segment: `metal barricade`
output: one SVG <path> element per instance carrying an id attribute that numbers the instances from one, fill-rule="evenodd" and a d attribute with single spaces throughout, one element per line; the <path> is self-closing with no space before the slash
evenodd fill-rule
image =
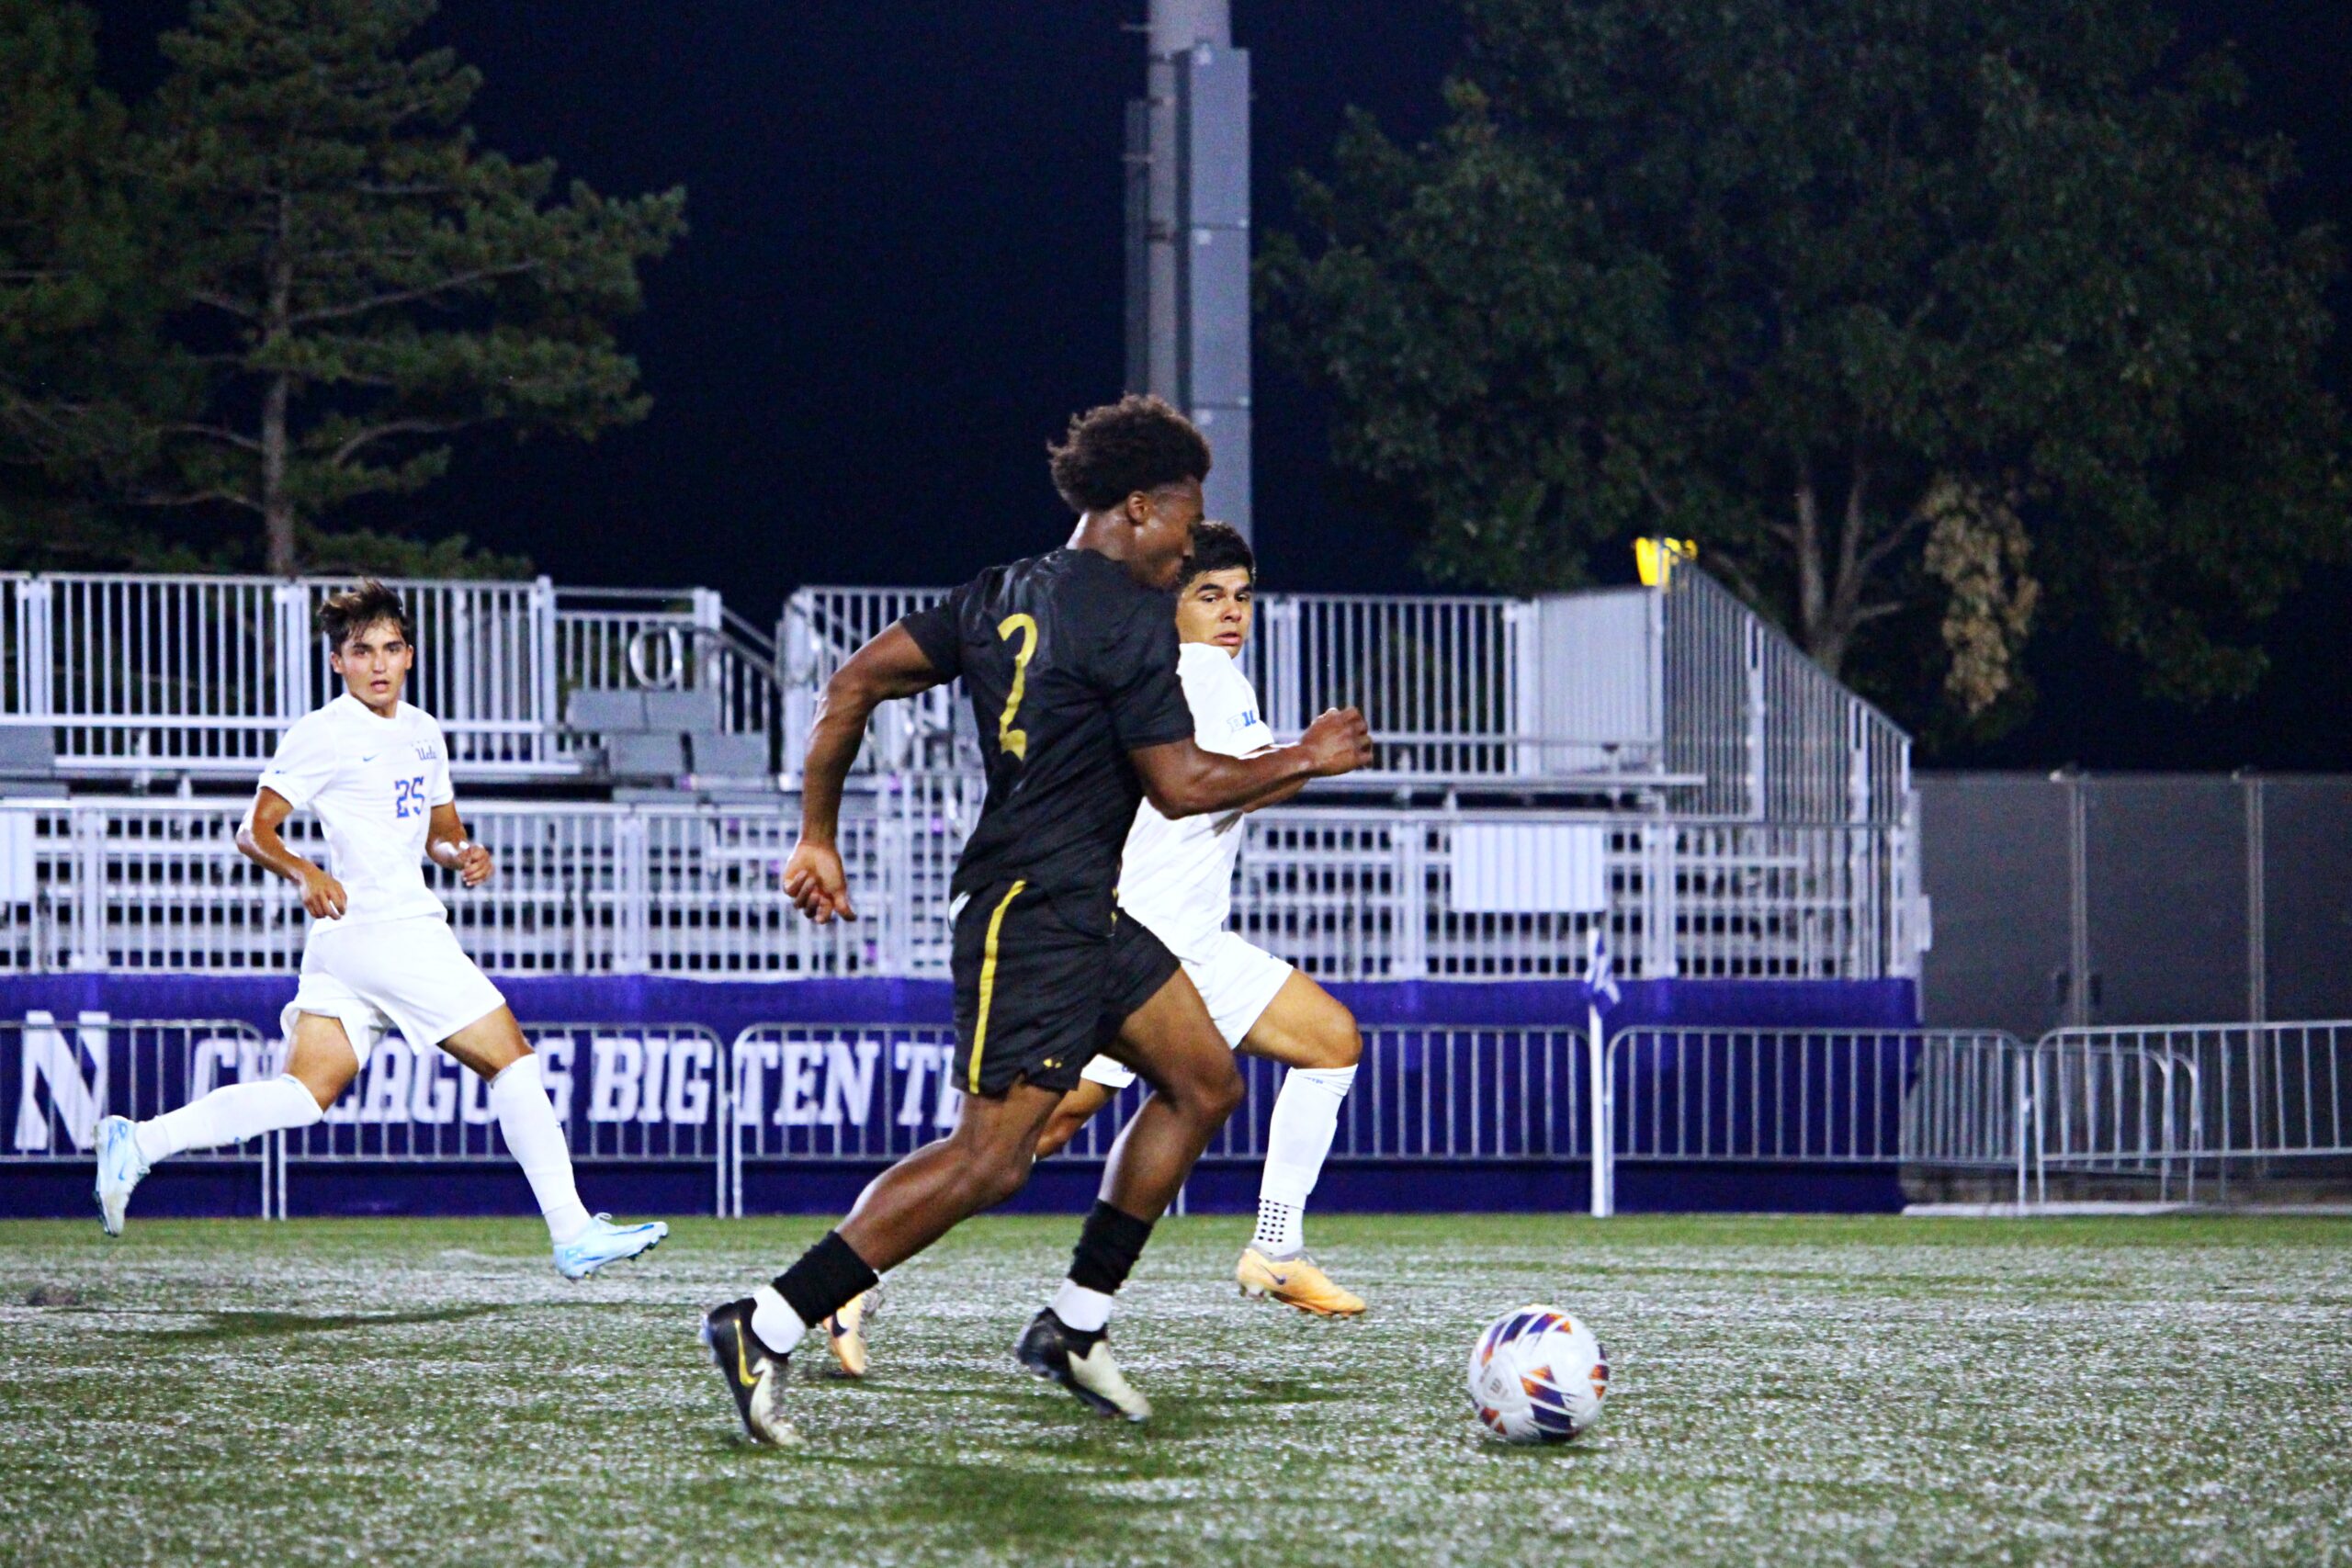
<path id="1" fill-rule="evenodd" d="M 742 1168 L 752 1162 L 876 1162 L 894 1160 L 955 1128 L 965 1098 L 956 1078 L 955 1032 L 952 1027 L 899 1024 L 778 1023 L 753 1024 L 738 1034 L 731 1047 L 729 1213 L 740 1217 L 743 1211 Z"/>
<path id="2" fill-rule="evenodd" d="M 2005 1032 L 1938 1031 L 1922 1032 L 1916 1083 L 1903 1122 L 1903 1161 L 1907 1166 L 1937 1169 L 2015 1171 L 2018 1205 L 2028 1202 L 2032 1083 L 2032 1046 Z"/>
<path id="3" fill-rule="evenodd" d="M 1581 1030 L 1555 1027 L 1430 1024 L 1368 1028 L 1358 1077 L 1340 1112 L 1330 1157 L 1349 1161 L 1570 1161 L 1589 1153 Z M 894 1160 L 954 1130 L 964 1100 L 954 1029 L 937 1025 L 769 1023 L 747 1028 L 734 1042 L 731 1213 L 742 1213 L 742 1170 L 748 1164 L 877 1163 Z M 1204 1163 L 1256 1163 L 1265 1156 L 1270 1119 L 1285 1068 L 1242 1055 L 1246 1102 L 1203 1154 Z M 1074 1136 L 1067 1152 L 1080 1160 L 1105 1158 L 1119 1131 L 1149 1092 L 1140 1082 L 1123 1090 Z"/>
<path id="4" fill-rule="evenodd" d="M 1471 1162 L 1582 1159 L 1589 1150 L 1581 1031 L 1559 1026 L 1377 1025 L 1363 1030 L 1363 1053 L 1352 1088 L 1341 1109 L 1329 1157 L 1341 1160 Z M 1288 1068 L 1245 1054 L 1236 1058 L 1247 1089 L 1244 1103 L 1203 1153 L 1204 1162 L 1256 1163 L 1266 1156 L 1272 1111 Z M 1079 1157 L 1102 1158 L 1147 1091 L 1140 1083 L 1125 1090 L 1074 1137 L 1069 1148 Z"/>
<path id="5" fill-rule="evenodd" d="M 0 1104 L 14 1108 L 12 1135 L 0 1152 L 0 1166 L 92 1162 L 96 1123 L 108 1113 L 141 1120 L 175 1110 L 224 1084 L 264 1080 L 279 1071 L 279 1049 L 246 1022 L 231 1020 L 115 1020 L 101 1012 L 84 1012 L 69 1023 L 37 1010 L 22 1021 L 0 1021 Z M 186 1151 L 172 1163 L 254 1166 L 264 1218 L 274 1213 L 272 1139 L 257 1138 L 232 1146 Z"/>
<path id="6" fill-rule="evenodd" d="M 2302 1161 L 2352 1159 L 2352 1021 L 2064 1029 L 2048 1034 L 2034 1047 L 2028 1094 L 2037 1184 L 2045 1194 L 2048 1171 L 2154 1181 L 2158 1200 L 2196 1200 L 2199 1175 L 2215 1181 L 2224 1201 L 2233 1169 L 2247 1175 L 2281 1175 Z"/>
<path id="7" fill-rule="evenodd" d="M 540 1060 L 544 1083 L 575 1164 L 709 1165 L 715 1212 L 724 1213 L 728 1190 L 725 1138 L 731 1089 L 725 1043 L 698 1023 L 537 1023 L 524 1028 Z M 379 1043 L 357 1079 L 318 1124 L 282 1135 L 277 1212 L 286 1213 L 286 1172 L 293 1167 L 365 1164 L 463 1164 L 509 1158 L 483 1080 L 438 1049 L 419 1049 L 395 1034 Z"/>
<path id="8" fill-rule="evenodd" d="M 1644 1028 L 1620 1030 L 1608 1041 L 1608 1077 L 1613 1108 L 1611 1149 L 1615 1159 L 1788 1164 L 1893 1164 L 1904 1158 L 1905 1108 L 1927 1043 L 1942 1035 L 1916 1029 L 1826 1029 Z"/>

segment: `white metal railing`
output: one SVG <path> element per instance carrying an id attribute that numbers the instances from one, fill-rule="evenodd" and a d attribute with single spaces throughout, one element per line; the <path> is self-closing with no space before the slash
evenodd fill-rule
<path id="1" fill-rule="evenodd" d="M 783 773 L 796 777 L 801 771 L 817 701 L 829 679 L 860 647 L 909 615 L 937 602 L 948 590 L 935 587 L 808 588 L 797 591 L 784 605 L 775 639 L 783 682 Z M 855 766 L 864 773 L 978 766 L 977 743 L 958 740 L 959 716 L 967 711 L 961 681 L 883 706 L 873 716 Z"/>
<path id="2" fill-rule="evenodd" d="M 62 773 L 257 773 L 288 726 L 338 690 L 322 641 L 311 629 L 318 603 L 347 580 L 123 574 L 48 574 L 10 582 L 9 677 L 0 724 L 50 728 Z M 528 775 L 564 772 L 553 750 L 552 591 L 546 582 L 395 581 L 410 606 L 419 657 L 411 697 L 439 718 L 450 740 L 452 767 L 469 776 Z"/>
<path id="3" fill-rule="evenodd" d="M 783 687 L 774 646 L 765 635 L 727 609 L 716 591 L 694 590 L 567 589 L 558 591 L 554 631 L 559 688 L 565 702 L 577 691 L 635 690 L 702 694 L 707 700 L 709 720 L 720 733 L 781 736 Z M 560 738 L 568 756 L 593 741 L 593 731 L 575 730 L 567 724 Z"/>
<path id="4" fill-rule="evenodd" d="M 1792 641 L 1702 570 L 1674 572 L 1664 602 L 1665 765 L 1671 773 L 1701 775 L 1705 783 L 1670 797 L 1683 809 L 1772 820 L 1840 820 L 1889 823 L 1899 820 L 1911 795 L 1909 739 L 1883 714 L 1829 676 Z"/>
<path id="5" fill-rule="evenodd" d="M 1898 822 L 1910 795 L 1908 739 L 1882 714 L 1838 683 L 1770 626 L 1702 571 L 1676 573 L 1657 623 L 1606 619 L 1611 656 L 1596 665 L 1592 648 L 1572 641 L 1579 624 L 1555 611 L 1585 596 L 1532 600 L 1483 596 L 1262 594 L 1245 663 L 1277 736 L 1294 738 L 1324 707 L 1355 705 L 1364 711 L 1377 744 L 1370 778 L 1460 780 L 1531 776 L 1664 788 L 1685 811 L 1774 821 Z M 787 684 L 787 758 L 826 679 L 861 643 L 946 592 L 943 589 L 808 587 L 792 596 L 776 636 Z M 876 716 L 870 767 L 944 766 L 956 754 L 957 698 L 944 691 Z M 1610 709 L 1606 733 L 1553 732 L 1545 716 L 1571 707 L 1588 726 Z M 1575 687 L 1625 688 L 1615 700 Z"/>
<path id="6" fill-rule="evenodd" d="M 2023 1044 L 1998 1032 L 1891 1028 L 1644 1027 L 1622 1029 L 1607 1040 L 1598 1099 L 1607 1135 L 1592 1142 L 1593 1213 L 1613 1213 L 1613 1166 L 1620 1161 L 1774 1166 L 1886 1167 L 1928 1164 L 2004 1168 L 2014 1160 L 2015 1144 L 2002 1141 Z"/>
<path id="7" fill-rule="evenodd" d="M 1917 1089 L 1904 1128 L 1905 1163 L 1936 1168 L 2017 1170 L 2022 1178 L 2029 1142 L 2030 1046 L 2006 1032 L 1937 1031 L 1922 1038 Z"/>
<path id="8" fill-rule="evenodd" d="M 348 580 L 145 574 L 12 574 L 0 581 L 0 725 L 51 730 L 59 771 L 71 775 L 257 774 L 288 726 L 340 690 L 312 622 L 320 601 Z M 460 777 L 560 777 L 579 771 L 578 744 L 561 725 L 563 700 L 580 688 L 707 692 L 719 730 L 777 737 L 783 690 L 765 636 L 728 612 L 712 590 L 557 590 L 544 578 L 532 581 L 394 581 L 413 617 L 418 662 L 409 697 L 439 719 L 450 740 L 452 770 Z"/>
<path id="9" fill-rule="evenodd" d="M 1904 829 L 1560 813 L 1324 808 L 1261 811 L 1248 818 L 1235 887 L 1234 926 L 1250 940 L 1289 958 L 1312 976 L 1334 978 L 1579 978 L 1584 973 L 1591 928 L 1605 920 L 1619 964 L 1639 978 L 1873 978 L 1917 975 L 1917 954 L 1909 913 L 1916 907 L 1917 861 Z"/>
<path id="10" fill-rule="evenodd" d="M 2033 1047 L 2026 1104 L 2037 1192 L 2044 1196 L 2049 1170 L 2155 1179 L 2158 1197 L 2195 1199 L 2199 1174 L 2217 1182 L 2223 1198 L 2232 1174 L 2276 1174 L 2308 1159 L 2352 1159 L 2352 1021 L 2058 1029 Z"/>
<path id="11" fill-rule="evenodd" d="M 727 1196 L 721 1136 L 729 1117 L 727 1047 L 718 1036 L 696 1023 L 530 1023 L 523 1027 L 537 1054 L 558 1122 L 567 1127 L 571 1158 L 578 1164 L 710 1165 L 714 1209 L 723 1213 Z M 318 1124 L 277 1135 L 276 1212 L 284 1215 L 289 1168 L 346 1164 L 483 1162 L 509 1157 L 483 1080 L 438 1050 L 415 1048 L 395 1034 L 371 1052 L 364 1070 Z"/>
<path id="12" fill-rule="evenodd" d="M 2352 1159 L 2352 1021 L 2139 1026 L 2057 1030 L 2030 1043 L 1998 1035 L 1981 1036 L 1926 1059 L 1917 1118 L 1906 1131 L 1906 1158 L 1925 1166 L 2014 1170 L 2018 1205 L 2045 1201 L 2050 1172 L 2152 1182 L 2157 1198 L 2195 1200 L 2199 1178 L 2216 1184 L 2224 1198 L 2232 1175 L 2278 1175 L 2308 1161 Z"/>
<path id="13" fill-rule="evenodd" d="M 1561 1027 L 1418 1024 L 1367 1027 L 1363 1062 L 1335 1133 L 1331 1158 L 1354 1161 L 1565 1162 L 1588 1156 L 1589 1127 L 1583 1108 L 1582 1032 Z M 732 1048 L 731 1211 L 743 1213 L 742 1173 L 748 1165 L 891 1161 L 955 1129 L 963 1102 L 956 1068 L 956 1033 L 944 1025 L 780 1023 L 754 1024 L 737 1036 Z M 1284 1069 L 1257 1057 L 1236 1058 L 1247 1085 L 1244 1106 L 1203 1152 L 1204 1163 L 1256 1163 L 1265 1156 L 1269 1122 Z M 1104 1159 L 1125 1122 L 1149 1091 L 1140 1083 L 1121 1090 L 1067 1145 L 1069 1158 Z"/>
<path id="14" fill-rule="evenodd" d="M 1296 736 L 1325 708 L 1355 705 L 1363 710 L 1377 741 L 1371 772 L 1404 775 L 1490 775 L 1521 773 L 1534 726 L 1521 711 L 1523 669 L 1541 654 L 1520 635 L 1521 602 L 1489 596 L 1266 595 L 1247 658 L 1271 727 L 1283 739 Z"/>
<path id="15" fill-rule="evenodd" d="M 1917 955 L 1905 923 L 1917 874 L 1897 829 L 1536 812 L 1288 808 L 1250 815 L 1235 885 L 1236 928 L 1319 978 L 1577 978 L 1593 925 L 1605 921 L 1623 971 L 1640 977 L 1867 979 L 1916 975 Z M 461 941 L 493 973 L 940 976 L 949 968 L 948 890 L 956 856 L 978 814 L 983 788 L 969 773 L 909 773 L 863 779 L 845 799 L 840 845 L 863 919 L 818 928 L 800 919 L 782 891 L 782 866 L 798 829 L 796 797 L 743 804 L 565 803 L 462 798 L 470 831 L 499 858 L 501 874 L 484 889 L 460 890 L 434 870 Z M 306 924 L 291 887 L 245 860 L 233 844 L 243 800 L 89 797 L 0 801 L 0 971 L 93 970 L 283 972 L 298 964 Z M 298 815 L 286 830 L 298 849 L 321 853 L 311 818 Z"/>
<path id="16" fill-rule="evenodd" d="M 1248 661 L 1276 733 L 1295 736 L 1324 706 L 1361 705 L 1376 736 L 1375 780 L 1476 781 L 1509 776 L 1656 792 L 1688 812 L 1774 821 L 1895 822 L 1908 796 L 1908 745 L 1902 734 L 1702 571 L 1683 570 L 1662 596 L 1632 590 L 1527 600 L 1476 596 L 1264 595 Z M 854 649 L 944 589 L 807 587 L 787 603 L 772 642 L 729 613 L 712 590 L 559 590 L 542 580 L 400 581 L 414 613 L 420 661 L 413 698 L 442 719 L 461 776 L 560 776 L 579 770 L 582 752 L 561 722 L 568 694 L 585 688 L 671 689 L 709 694 L 722 731 L 766 734 L 780 770 L 794 774 L 821 684 Z M 141 574 L 12 575 L 0 587 L 0 724 L 51 729 L 60 770 L 70 774 L 239 773 L 257 771 L 287 725 L 334 694 L 334 682 L 311 623 L 318 600 L 341 580 Z M 977 756 L 954 687 L 882 708 L 860 766 L 874 772 L 952 770 Z"/>
<path id="17" fill-rule="evenodd" d="M 709 1168 L 717 1213 L 741 1214 L 746 1167 L 892 1161 L 954 1128 L 960 1111 L 952 1028 L 918 1024 L 757 1023 L 727 1041 L 698 1023 L 638 1021 L 526 1025 L 575 1163 Z M 1367 1029 L 1364 1060 L 1335 1134 L 1332 1157 L 1348 1162 L 1564 1163 L 1588 1156 L 1578 1030 L 1430 1023 Z M 0 1027 L 0 1087 L 16 1088 L 22 1108 L 12 1158 L 19 1163 L 89 1161 L 99 1115 L 156 1115 L 228 1081 L 251 1081 L 280 1070 L 283 1048 L 243 1022 L 115 1021 L 91 1016 L 69 1035 L 42 1021 Z M 434 1167 L 499 1160 L 508 1156 L 481 1081 L 438 1051 L 417 1051 L 395 1036 L 372 1052 L 365 1069 L 318 1124 L 188 1158 L 255 1163 L 265 1216 L 288 1212 L 288 1183 L 307 1168 L 353 1165 Z M 1209 1163 L 1261 1161 L 1282 1068 L 1247 1057 L 1248 1104 L 1202 1156 Z M 1080 1132 L 1070 1156 L 1101 1159 L 1146 1090 L 1134 1088 Z"/>

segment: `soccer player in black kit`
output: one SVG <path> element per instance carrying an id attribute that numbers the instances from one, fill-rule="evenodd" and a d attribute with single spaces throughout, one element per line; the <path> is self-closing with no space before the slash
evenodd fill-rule
<path id="1" fill-rule="evenodd" d="M 1051 456 L 1055 486 L 1080 517 L 1067 547 L 989 570 L 869 641 L 829 682 L 807 750 L 801 837 L 785 868 L 785 890 L 817 922 L 854 917 L 834 838 L 842 783 L 876 705 L 962 677 L 970 694 L 989 779 L 984 808 L 952 882 L 957 1073 L 967 1097 L 956 1130 L 904 1158 L 867 1186 L 846 1219 L 768 1286 L 705 1314 L 702 1335 L 752 1438 L 773 1443 L 795 1437 L 782 1406 L 790 1354 L 804 1335 L 967 1216 L 1005 1201 L 1025 1182 L 1046 1122 L 1098 1049 L 1132 1066 L 1155 1090 L 1118 1139 L 1061 1290 L 1019 1339 L 1017 1358 L 1102 1414 L 1142 1421 L 1150 1406 L 1122 1377 L 1104 1341 L 1111 1300 L 1202 1150 L 1243 1095 L 1231 1054 L 1179 962 L 1136 920 L 1114 920 L 1114 890 L 1125 839 L 1143 795 L 1170 818 L 1242 808 L 1307 778 L 1346 773 L 1370 761 L 1370 735 L 1355 709 L 1327 711 L 1296 744 L 1240 760 L 1200 750 L 1179 680 L 1172 607 L 1211 456 L 1192 423 L 1158 399 L 1132 396 L 1079 417 Z"/>

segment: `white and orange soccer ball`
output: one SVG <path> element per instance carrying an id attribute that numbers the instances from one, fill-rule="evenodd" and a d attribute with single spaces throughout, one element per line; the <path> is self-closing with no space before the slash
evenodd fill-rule
<path id="1" fill-rule="evenodd" d="M 1480 1334 L 1469 1357 L 1468 1394 L 1482 1422 L 1493 1433 L 1513 1443 L 1565 1442 L 1579 1436 L 1597 1421 L 1608 1390 L 1609 1370 L 1604 1349 L 1589 1327 L 1557 1307 L 1533 1304 L 1503 1314 Z"/>

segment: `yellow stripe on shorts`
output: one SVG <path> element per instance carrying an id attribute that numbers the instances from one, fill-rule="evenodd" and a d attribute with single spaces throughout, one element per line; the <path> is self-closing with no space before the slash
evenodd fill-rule
<path id="1" fill-rule="evenodd" d="M 976 1096 L 979 1093 L 983 1053 L 988 1031 L 998 959 L 1000 931 L 1010 904 L 1026 887 L 1025 880 L 1016 880 L 992 912 L 986 935 L 978 987 L 978 1013 L 968 1073 L 969 1092 Z"/>

